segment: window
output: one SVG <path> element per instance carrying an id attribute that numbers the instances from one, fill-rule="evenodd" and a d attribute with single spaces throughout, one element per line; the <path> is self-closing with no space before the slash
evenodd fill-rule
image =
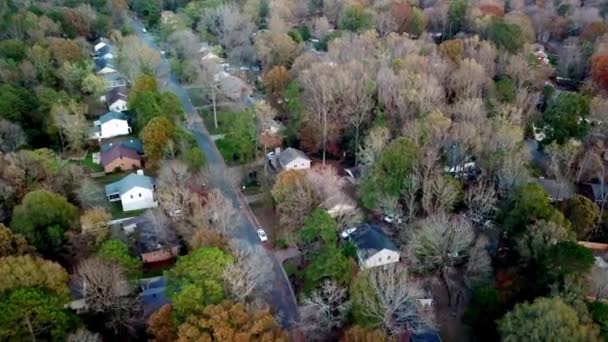
<path id="1" fill-rule="evenodd" d="M 120 198 L 120 195 L 118 194 L 112 194 L 108 196 L 109 200 L 115 200 Z"/>
<path id="2" fill-rule="evenodd" d="M 391 256 L 389 256 L 391 255 L 387 256 L 387 260 L 390 260 Z"/>
<path id="3" fill-rule="evenodd" d="M 381 256 L 380 258 L 379 256 L 378 261 L 381 262 L 382 260 Z"/>
<path id="4" fill-rule="evenodd" d="M 139 195 L 140 199 L 142 196 L 142 194 L 140 192 Z"/>
<path id="5" fill-rule="evenodd" d="M 130 198 L 133 199 L 135 197 L 132 195 L 130 195 Z"/>

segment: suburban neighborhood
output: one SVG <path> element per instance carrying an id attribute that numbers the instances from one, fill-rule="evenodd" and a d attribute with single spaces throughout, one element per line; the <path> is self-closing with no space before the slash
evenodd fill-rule
<path id="1" fill-rule="evenodd" d="M 410 341 L 599 341 L 608 339 L 608 84 L 608 7 L 603 1 L 461 0 L 239 0 L 54 0 L 24 1 L 8 0 L 0 3 L 0 275 L 0 341 L 341 341 L 345 342 Z"/>

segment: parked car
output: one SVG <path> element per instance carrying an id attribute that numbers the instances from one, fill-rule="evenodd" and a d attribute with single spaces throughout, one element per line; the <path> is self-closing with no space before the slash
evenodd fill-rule
<path id="1" fill-rule="evenodd" d="M 385 217 L 384 215 L 383 221 L 387 223 L 392 223 L 400 224 L 403 222 L 401 218 L 397 216 L 390 215 L 386 215 Z"/>
<path id="2" fill-rule="evenodd" d="M 349 228 L 343 231 L 340 235 L 343 239 L 347 239 L 352 233 L 356 231 L 357 228 L 355 227 L 351 227 L 353 228 Z"/>
<path id="3" fill-rule="evenodd" d="M 144 33 L 148 33 L 147 32 L 146 28 L 142 28 L 142 32 Z"/>
<path id="4" fill-rule="evenodd" d="M 268 239 L 268 238 L 264 230 L 262 229 L 258 229 L 257 232 L 257 234 L 259 238 L 262 242 L 266 242 Z"/>

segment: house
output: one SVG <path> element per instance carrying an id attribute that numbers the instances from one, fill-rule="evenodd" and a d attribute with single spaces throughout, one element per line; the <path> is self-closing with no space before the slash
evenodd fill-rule
<path id="1" fill-rule="evenodd" d="M 299 150 L 290 147 L 281 152 L 279 148 L 275 153 L 275 169 L 294 170 L 309 169 L 311 166 L 311 159 L 307 157 L 305 153 Z"/>
<path id="2" fill-rule="evenodd" d="M 121 112 L 117 112 L 111 111 L 99 117 L 99 119 L 94 122 L 94 131 L 90 138 L 99 139 L 104 139 L 122 135 L 127 135 L 131 133 L 131 127 L 129 126 L 128 119 L 127 115 Z"/>
<path id="3" fill-rule="evenodd" d="M 561 202 L 570 198 L 575 195 L 574 187 L 569 183 L 561 183 L 556 180 L 551 179 L 539 178 L 537 182 L 548 194 L 551 202 Z"/>
<path id="4" fill-rule="evenodd" d="M 239 78 L 229 74 L 225 71 L 220 71 L 213 76 L 215 82 L 218 82 L 219 88 L 223 95 L 233 101 L 240 101 L 245 99 L 251 96 L 253 92 L 250 86 L 246 82 Z"/>
<path id="5" fill-rule="evenodd" d="M 95 53 L 96 53 L 103 48 L 109 46 L 109 42 L 105 38 L 101 38 L 97 40 L 94 46 L 94 49 Z"/>
<path id="6" fill-rule="evenodd" d="M 379 227 L 368 224 L 363 224 L 350 234 L 348 238 L 354 243 L 358 251 L 359 263 L 362 268 L 368 268 L 380 266 L 398 262 L 400 257 L 399 249 Z"/>
<path id="7" fill-rule="evenodd" d="M 115 112 L 119 112 L 128 110 L 128 90 L 123 87 L 117 87 L 110 90 L 105 96 L 105 101 L 110 111 Z"/>
<path id="8" fill-rule="evenodd" d="M 154 183 L 152 178 L 144 175 L 142 170 L 138 170 L 137 173 L 131 174 L 118 181 L 105 186 L 105 192 L 107 197 L 110 202 L 114 202 L 121 201 L 123 211 L 128 211 L 151 208 L 157 206 L 154 196 Z"/>
<path id="9" fill-rule="evenodd" d="M 349 182 L 353 184 L 357 184 L 359 181 L 362 175 L 362 171 L 360 167 L 358 166 L 354 166 L 356 167 L 349 168 L 345 168 L 344 171 L 346 175 L 345 177 Z"/>
<path id="10" fill-rule="evenodd" d="M 136 138 L 118 138 L 111 141 L 103 143 L 100 148 L 102 153 L 107 151 L 114 146 L 119 145 L 136 151 L 140 155 L 144 155 L 143 145 L 140 139 Z"/>
<path id="11" fill-rule="evenodd" d="M 99 59 L 95 59 L 95 70 L 96 74 L 101 75 L 116 73 L 117 71 L 112 62 L 111 59 L 105 59 L 101 58 Z"/>
<path id="12" fill-rule="evenodd" d="M 105 45 L 97 51 L 95 53 L 95 58 L 98 59 L 113 59 L 114 57 L 112 53 L 112 49 L 111 46 L 107 45 Z"/>
<path id="13" fill-rule="evenodd" d="M 593 201 L 599 206 L 604 206 L 608 200 L 608 186 L 596 183 L 585 183 L 580 186 L 580 190 L 581 194 L 587 197 Z"/>
<path id="14" fill-rule="evenodd" d="M 118 144 L 103 152 L 101 152 L 101 164 L 107 174 L 117 170 L 126 171 L 141 168 L 141 158 L 137 151 Z"/>
<path id="15" fill-rule="evenodd" d="M 113 72 L 115 73 L 105 74 L 103 76 L 105 89 L 111 89 L 119 87 L 125 87 L 129 84 L 127 78 L 118 72 Z"/>
<path id="16" fill-rule="evenodd" d="M 179 253 L 179 242 L 173 229 L 158 229 L 147 217 L 136 217 L 136 225 L 133 236 L 135 240 L 135 244 L 139 255 L 142 261 L 146 267 L 150 268 L 156 265 L 165 265 L 168 261 L 172 263 Z"/>
<path id="17" fill-rule="evenodd" d="M 141 292 L 138 297 L 142 306 L 143 312 L 143 316 L 147 318 L 163 306 L 170 303 L 169 299 L 165 295 L 165 290 L 167 282 L 165 276 L 160 276 L 156 277 L 139 279 L 138 285 Z"/>

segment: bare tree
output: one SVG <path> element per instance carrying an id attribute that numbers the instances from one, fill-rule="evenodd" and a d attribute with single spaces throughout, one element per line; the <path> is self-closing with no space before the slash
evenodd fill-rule
<path id="1" fill-rule="evenodd" d="M 455 205 L 461 191 L 456 185 L 458 183 L 451 181 L 446 177 L 442 176 L 437 176 L 431 180 L 429 185 L 422 195 L 422 201 L 425 211 L 430 215 L 444 213 L 449 213 Z"/>
<path id="2" fill-rule="evenodd" d="M 91 208 L 100 207 L 104 208 L 108 207 L 108 202 L 103 189 L 100 185 L 88 177 L 84 177 L 81 182 L 79 188 L 74 192 L 82 208 Z"/>
<path id="3" fill-rule="evenodd" d="M 102 340 L 99 334 L 90 332 L 84 328 L 80 328 L 75 331 L 76 332 L 70 333 L 67 337 L 67 342 L 101 342 Z"/>
<path id="4" fill-rule="evenodd" d="M 464 196 L 464 201 L 467 207 L 467 212 L 468 214 L 474 222 L 483 224 L 484 220 L 493 215 L 496 209 L 496 204 L 497 200 L 496 193 L 492 184 L 485 182 L 480 182 L 467 189 Z"/>
<path id="5" fill-rule="evenodd" d="M 402 264 L 394 263 L 382 268 L 378 267 L 364 270 L 362 275 L 365 277 L 372 291 L 369 295 L 365 295 L 360 298 L 360 307 L 363 314 L 380 322 L 385 330 L 394 333 L 398 331 L 401 327 L 406 326 L 408 330 L 416 332 L 424 325 L 431 322 L 425 322 L 420 314 L 418 306 L 419 300 L 423 298 L 424 294 L 419 284 L 413 280 L 408 271 Z"/>
<path id="6" fill-rule="evenodd" d="M 372 167 L 381 153 L 388 144 L 391 138 L 389 129 L 382 126 L 378 126 L 369 130 L 368 135 L 364 139 L 363 145 L 359 149 L 358 153 L 361 166 L 365 169 L 368 169 Z"/>
<path id="7" fill-rule="evenodd" d="M 530 262 L 538 259 L 547 249 L 561 241 L 565 240 L 571 237 L 571 233 L 569 233 L 567 229 L 553 222 L 543 220 L 528 226 L 522 234 L 516 238 L 516 250 L 524 262 Z"/>
<path id="8" fill-rule="evenodd" d="M 222 45 L 226 47 L 228 59 L 234 63 L 250 63 L 254 58 L 255 52 L 250 40 L 255 27 L 250 18 L 245 15 L 236 4 L 226 4 L 222 10 L 222 30 L 221 41 Z"/>
<path id="9" fill-rule="evenodd" d="M 253 246 L 242 240 L 231 240 L 229 244 L 236 262 L 227 266 L 224 271 L 224 281 L 227 287 L 227 291 L 236 301 L 244 303 L 249 300 L 253 299 L 254 291 L 264 291 L 271 280 L 272 272 L 272 261 L 265 250 L 260 246 Z"/>
<path id="10" fill-rule="evenodd" d="M 0 119 L 0 151 L 5 153 L 14 151 L 27 143 L 27 137 L 24 132 L 22 128 L 18 125 L 4 119 Z"/>
<path id="11" fill-rule="evenodd" d="M 71 100 L 67 105 L 54 105 L 51 111 L 51 116 L 55 125 L 58 127 L 62 144 L 65 149 L 66 146 L 73 151 L 80 151 L 84 145 L 87 137 L 88 129 L 88 124 L 85 117 L 85 113 L 87 112 L 87 106 Z"/>
<path id="12" fill-rule="evenodd" d="M 559 146 L 555 142 L 545 148 L 550 160 L 550 171 L 557 181 L 560 188 L 560 192 L 566 193 L 567 188 L 572 187 L 576 171 L 576 162 L 581 150 L 581 143 L 572 139 Z"/>
<path id="13" fill-rule="evenodd" d="M 350 308 L 350 304 L 347 300 L 347 290 L 334 281 L 330 280 L 325 280 L 318 289 L 314 290 L 308 295 L 303 297 L 302 304 L 299 309 L 301 318 L 299 325 L 309 340 L 325 340 L 330 333 L 335 329 L 341 327 L 345 321 L 348 311 Z"/>
<path id="14" fill-rule="evenodd" d="M 488 84 L 488 79 L 484 69 L 481 65 L 474 60 L 470 59 L 464 59 L 461 63 L 458 69 L 455 70 L 450 79 L 450 86 L 458 98 L 468 98 L 481 96 L 484 88 Z"/>
<path id="15" fill-rule="evenodd" d="M 456 216 L 450 219 L 446 214 L 431 216 L 422 221 L 419 228 L 412 231 L 406 250 L 413 267 L 419 272 L 435 274 L 445 284 L 448 295 L 448 301 L 452 306 L 452 292 L 455 288 L 456 282 L 454 275 L 459 267 L 467 267 L 467 263 L 478 262 L 470 256 L 479 256 L 471 252 L 476 248 L 474 231 L 469 221 L 461 216 Z M 483 274 L 488 277 L 491 273 L 491 269 L 477 269 L 475 273 L 476 278 Z"/>
<path id="16" fill-rule="evenodd" d="M 185 163 L 175 160 L 177 161 L 168 161 L 163 163 L 159 171 L 157 179 L 157 185 L 160 187 L 168 187 L 184 186 L 188 182 L 190 175 L 187 165 Z"/>
<path id="17" fill-rule="evenodd" d="M 130 79 L 133 80 L 137 79 L 140 75 L 147 72 L 154 73 L 160 64 L 160 55 L 158 51 L 150 47 L 145 43 L 136 35 L 129 35 L 129 36 L 118 38 L 118 65 L 123 73 Z"/>
<path id="18" fill-rule="evenodd" d="M 130 296 L 131 289 L 124 272 L 123 268 L 117 264 L 104 261 L 98 258 L 94 257 L 82 261 L 78 266 L 75 273 L 76 280 L 82 284 L 86 306 L 86 310 L 96 313 L 101 313 L 106 315 L 105 325 L 116 333 L 123 328 L 131 330 L 134 328 L 134 310 L 137 306 L 134 298 Z"/>
<path id="19" fill-rule="evenodd" d="M 153 233 L 160 243 L 168 246 L 171 241 L 173 236 L 173 232 L 169 225 L 169 220 L 166 214 L 161 210 L 157 208 L 153 208 L 146 211 L 144 217 L 149 223 Z"/>
<path id="20" fill-rule="evenodd" d="M 222 194 L 220 190 L 214 189 L 208 193 L 207 200 L 204 208 L 211 222 L 212 228 L 222 236 L 226 236 L 235 229 L 235 227 L 238 222 L 238 213 L 234 207 L 232 202 Z"/>
<path id="21" fill-rule="evenodd" d="M 171 220 L 177 220 L 187 214 L 187 211 L 191 205 L 195 202 L 195 195 L 185 186 L 171 186 L 167 187 L 159 187 L 157 190 L 157 199 L 160 207 L 169 218 Z"/>
<path id="22" fill-rule="evenodd" d="M 412 173 L 409 177 L 404 180 L 404 186 L 401 192 L 401 197 L 404 204 L 405 219 L 406 223 L 411 223 L 415 217 L 418 211 L 418 195 L 421 188 L 421 183 L 419 175 L 416 173 Z"/>

